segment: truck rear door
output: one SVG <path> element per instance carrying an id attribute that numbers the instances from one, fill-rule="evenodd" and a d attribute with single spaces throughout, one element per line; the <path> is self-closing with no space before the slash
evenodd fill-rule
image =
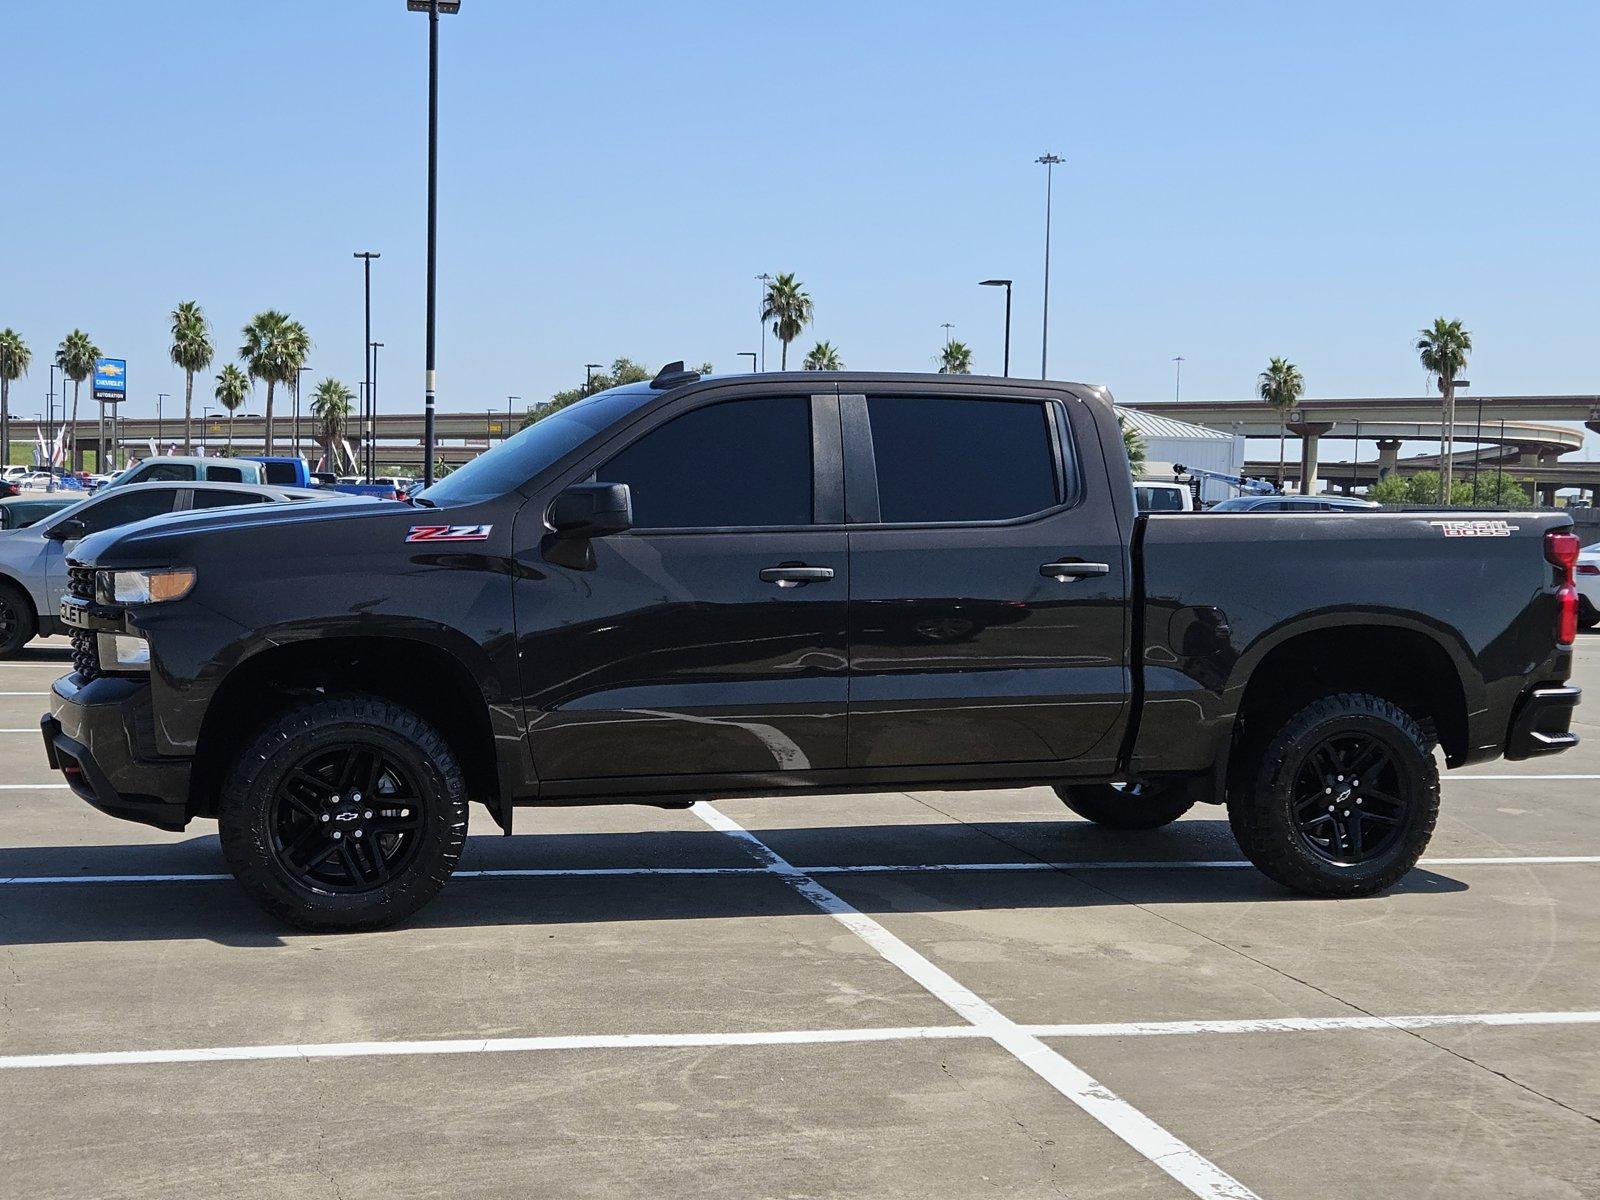
<path id="1" fill-rule="evenodd" d="M 1094 419 L 1082 400 L 1067 393 L 973 386 L 929 395 L 909 383 L 878 386 L 867 394 L 842 397 L 851 583 L 848 763 L 850 767 L 913 766 L 1000 764 L 1112 760 L 1116 754 L 1128 689 L 1126 610 L 1129 588 L 1124 552 Z"/>

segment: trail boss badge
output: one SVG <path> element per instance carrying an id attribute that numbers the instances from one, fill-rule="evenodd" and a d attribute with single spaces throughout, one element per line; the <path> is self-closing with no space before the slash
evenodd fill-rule
<path id="1" fill-rule="evenodd" d="M 1436 520 L 1428 523 L 1439 528 L 1445 537 L 1508 537 L 1520 527 L 1511 525 L 1505 520 L 1479 519 L 1475 520 Z"/>
<path id="2" fill-rule="evenodd" d="M 481 541 L 489 538 L 493 528 L 492 523 L 478 525 L 426 525 L 412 526 L 405 540 L 409 543 L 430 542 L 450 542 Z"/>

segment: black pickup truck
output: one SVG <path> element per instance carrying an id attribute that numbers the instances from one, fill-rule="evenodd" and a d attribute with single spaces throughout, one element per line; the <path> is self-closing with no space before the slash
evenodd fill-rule
<path id="1" fill-rule="evenodd" d="M 109 814 L 177 831 L 195 817 L 218 818 L 224 853 L 242 885 L 279 918 L 314 929 L 374 928 L 410 915 L 448 879 L 462 849 L 473 799 L 508 833 L 517 807 L 629 802 L 670 807 L 731 795 L 1047 785 L 1077 814 L 1115 828 L 1156 828 L 1200 802 L 1224 804 L 1243 851 L 1273 880 L 1310 894 L 1353 897 L 1388 887 L 1414 865 L 1431 836 L 1440 798 L 1435 746 L 1450 767 L 1570 747 L 1577 539 L 1560 513 L 1298 513 L 1138 516 L 1117 417 L 1103 388 L 964 376 L 796 373 L 702 379 L 675 363 L 653 381 L 600 393 L 552 414 L 401 505 L 302 504 L 163 516 L 82 541 L 61 618 L 73 631 L 75 671 L 57 681 L 42 731 L 50 760 L 80 797 Z"/>

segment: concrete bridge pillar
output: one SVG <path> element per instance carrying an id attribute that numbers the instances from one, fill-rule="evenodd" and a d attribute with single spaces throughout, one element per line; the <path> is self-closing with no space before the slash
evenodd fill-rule
<path id="1" fill-rule="evenodd" d="M 1400 439 L 1380 439 L 1376 442 L 1378 450 L 1378 479 L 1382 481 L 1398 467 L 1398 459 L 1401 443 Z"/>
<path id="2" fill-rule="evenodd" d="M 1304 412 L 1296 409 L 1287 425 L 1288 430 L 1301 439 L 1300 493 L 1306 495 L 1314 494 L 1317 486 L 1319 439 L 1334 427 L 1334 422 L 1309 422 L 1304 419 Z"/>

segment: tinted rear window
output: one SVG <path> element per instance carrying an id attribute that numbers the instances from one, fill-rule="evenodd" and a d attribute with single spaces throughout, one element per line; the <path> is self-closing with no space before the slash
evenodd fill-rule
<path id="1" fill-rule="evenodd" d="M 1060 501 L 1054 450 L 1046 408 L 1042 402 L 954 398 L 892 397 L 867 398 L 882 522 L 950 523 L 1001 520 L 1025 516 L 1053 507 Z"/>
<path id="2" fill-rule="evenodd" d="M 265 481 L 270 484 L 284 486 L 296 486 L 302 483 L 300 473 L 294 463 L 270 462 L 263 465 Z"/>

